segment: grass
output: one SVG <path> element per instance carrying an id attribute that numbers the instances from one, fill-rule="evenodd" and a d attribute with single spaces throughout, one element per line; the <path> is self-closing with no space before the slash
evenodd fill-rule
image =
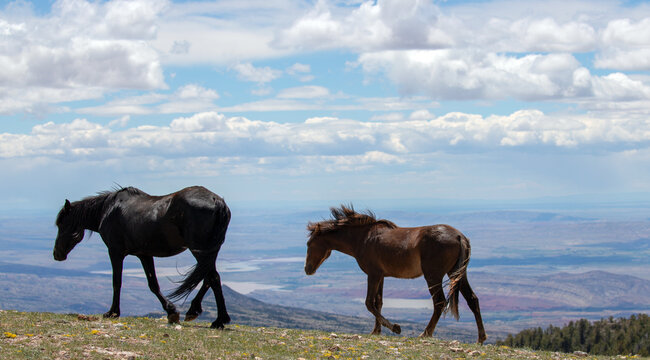
<path id="1" fill-rule="evenodd" d="M 184 323 L 169 326 L 165 319 L 129 317 L 114 320 L 104 319 L 99 316 L 88 316 L 73 314 L 31 313 L 0 310 L 0 358 L 7 359 L 168 359 L 381 359 L 597 359 L 607 359 L 611 357 L 593 356 L 584 357 L 577 355 L 525 350 L 492 345 L 463 344 L 456 341 L 445 341 L 433 338 L 428 339 L 348 334 L 337 334 L 315 331 L 228 325 L 225 330 L 209 329 L 209 323 Z"/>

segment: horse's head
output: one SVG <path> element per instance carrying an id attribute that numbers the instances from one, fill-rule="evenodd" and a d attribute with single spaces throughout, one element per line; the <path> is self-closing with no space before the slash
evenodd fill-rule
<path id="1" fill-rule="evenodd" d="M 55 260 L 60 261 L 66 260 L 68 253 L 84 238 L 84 228 L 80 225 L 72 213 L 73 209 L 73 205 L 66 199 L 66 200 L 64 205 L 58 214 L 56 221 L 56 226 L 58 227 L 58 231 L 54 247 L 53 254 Z"/>
<path id="2" fill-rule="evenodd" d="M 313 275 L 323 262 L 331 255 L 332 247 L 328 238 L 330 234 L 324 234 L 319 230 L 320 224 L 309 224 L 308 228 L 311 232 L 310 238 L 307 243 L 307 252 L 305 264 L 305 273 L 308 275 Z"/>

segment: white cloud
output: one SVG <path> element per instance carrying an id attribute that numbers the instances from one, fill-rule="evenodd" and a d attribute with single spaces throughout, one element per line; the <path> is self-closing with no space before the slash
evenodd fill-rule
<path id="1" fill-rule="evenodd" d="M 260 84 L 264 84 L 272 81 L 278 78 L 282 75 L 282 71 L 268 67 L 256 67 L 249 63 L 240 63 L 232 67 L 237 72 L 240 79 L 247 81 L 254 82 Z"/>
<path id="2" fill-rule="evenodd" d="M 437 48 L 450 45 L 452 41 L 445 33 L 436 27 L 437 23 L 438 9 L 431 2 L 418 0 L 385 0 L 375 3 L 368 1 L 362 2 L 358 8 L 344 7 L 339 8 L 331 7 L 326 1 L 319 1 L 309 13 L 294 22 L 292 26 L 278 33 L 274 45 L 283 48 L 309 50 L 319 49 L 348 48 L 369 50 L 380 48 L 393 48 L 416 47 Z"/>
<path id="3" fill-rule="evenodd" d="M 215 91 L 211 89 L 207 89 L 194 84 L 190 84 L 179 88 L 176 92 L 177 96 L 181 99 L 190 99 L 194 98 L 211 99 L 215 100 L 219 98 L 219 95 Z"/>
<path id="4" fill-rule="evenodd" d="M 207 1 L 196 1 L 178 2 L 170 4 L 165 12 L 161 14 L 156 37 L 151 43 L 162 55 L 162 63 L 176 65 L 216 64 L 222 66 L 232 66 L 233 64 L 281 56 L 291 53 L 285 49 L 279 49 L 271 45 L 275 31 L 289 25 L 293 19 L 301 14 L 307 4 L 299 1 L 289 0 L 262 1 L 258 0 L 244 1 L 227 0 Z"/>
<path id="5" fill-rule="evenodd" d="M 463 51 L 442 50 L 413 50 L 411 51 L 389 51 L 363 54 L 359 58 L 359 63 L 367 73 L 384 73 L 406 94 L 416 94 L 423 93 L 437 99 L 506 99 L 510 97 L 527 100 L 549 99 L 564 96 L 566 91 L 573 86 L 572 81 L 573 73 L 580 68 L 578 61 L 570 55 L 562 54 L 536 55 L 528 55 L 520 57 Z"/>
<path id="6" fill-rule="evenodd" d="M 287 69 L 287 73 L 291 75 L 302 74 L 311 72 L 311 67 L 309 64 L 295 63 Z"/>
<path id="7" fill-rule="evenodd" d="M 635 80 L 622 73 L 615 73 L 603 76 L 594 76 L 571 55 L 567 54 L 529 55 L 518 57 L 489 53 L 467 52 L 448 50 L 415 50 L 411 51 L 388 51 L 364 54 L 359 57 L 359 64 L 367 74 L 386 74 L 404 94 L 426 94 L 436 99 L 466 100 L 471 99 L 494 99 L 505 100 L 512 98 L 528 101 L 533 100 L 554 100 L 570 101 L 587 97 L 595 101 L 650 100 L 650 86 L 647 81 Z"/>
<path id="8" fill-rule="evenodd" d="M 123 115 L 169 114 L 179 113 L 207 111 L 216 108 L 215 102 L 219 97 L 218 93 L 214 90 L 205 88 L 195 84 L 189 84 L 180 87 L 173 93 L 169 94 L 157 93 L 152 93 L 113 100 L 101 105 L 76 109 L 77 113 L 106 116 Z"/>
<path id="9" fill-rule="evenodd" d="M 522 4 L 506 0 L 467 4 L 446 4 L 440 8 L 428 2 L 415 0 L 409 1 L 382 0 L 361 2 L 358 6 L 337 6 L 325 1 L 318 1 L 309 12 L 294 22 L 292 26 L 278 33 L 275 45 L 291 49 L 312 50 L 343 48 L 359 54 L 359 61 L 367 69 L 371 60 L 380 57 L 401 55 L 400 61 L 386 61 L 380 66 L 393 80 L 401 75 L 409 78 L 396 83 L 404 90 L 419 90 L 440 98 L 492 98 L 503 89 L 513 85 L 516 98 L 526 100 L 546 99 L 567 95 L 587 96 L 589 89 L 576 88 L 570 81 L 579 63 L 570 53 L 595 52 L 595 67 L 626 71 L 650 69 L 650 21 L 646 6 L 622 7 L 609 2 L 559 1 L 535 1 Z M 564 73 L 560 68 L 552 69 L 555 73 L 530 67 L 532 60 L 564 62 Z M 435 75 L 424 77 L 429 86 L 418 85 L 420 70 L 408 71 L 402 60 L 413 66 L 425 67 Z M 435 64 L 423 65 L 412 58 L 436 54 Z M 507 93 L 497 98 L 512 96 Z M 580 64 L 588 68 L 592 64 Z M 410 78 L 408 74 L 419 75 Z M 454 94 L 446 97 L 447 92 Z"/>
<path id="10" fill-rule="evenodd" d="M 315 77 L 311 73 L 311 66 L 308 64 L 296 63 L 290 67 L 286 69 L 286 73 L 293 76 L 298 77 L 299 81 L 303 82 L 307 82 L 312 81 Z"/>
<path id="11" fill-rule="evenodd" d="M 339 93 L 335 94 L 330 94 L 324 97 L 313 97 L 313 95 L 324 94 L 327 89 L 318 87 L 315 89 L 307 88 L 307 93 L 297 93 L 297 89 L 301 89 L 303 87 L 286 89 L 280 92 L 277 98 L 272 98 L 224 107 L 220 107 L 218 111 L 231 113 L 254 112 L 291 111 L 314 110 L 341 111 L 359 110 L 372 111 L 398 111 L 418 109 L 439 106 L 425 97 L 380 97 L 374 98 L 354 97 Z M 280 99 L 280 95 L 285 96 Z M 286 95 L 293 96 L 288 98 Z"/>
<path id="12" fill-rule="evenodd" d="M 401 113 L 395 112 L 392 112 L 388 113 L 376 115 L 373 115 L 370 119 L 371 121 L 380 122 L 396 122 L 404 120 L 404 115 Z"/>
<path id="13" fill-rule="evenodd" d="M 587 115 L 548 115 L 536 110 L 521 110 L 506 116 L 484 116 L 461 113 L 450 113 L 437 117 L 425 111 L 415 111 L 409 120 L 370 122 L 328 117 L 310 118 L 301 123 L 267 122 L 209 112 L 174 119 L 168 126 L 147 125 L 124 129 L 104 126 L 81 119 L 62 124 L 49 123 L 35 126 L 30 134 L 0 134 L 0 158 L 26 157 L 91 158 L 102 159 L 152 155 L 176 158 L 204 156 L 240 157 L 361 156 L 369 162 L 398 163 L 406 156 L 459 149 L 481 152 L 490 149 L 545 146 L 567 148 L 576 148 L 606 145 L 611 148 L 628 149 L 647 148 L 650 144 L 650 124 L 645 116 L 597 118 Z"/>
<path id="14" fill-rule="evenodd" d="M 491 37 L 497 50 L 502 51 L 531 52 L 582 52 L 593 51 L 597 46 L 597 33 L 593 26 L 587 23 L 578 21 L 571 21 L 559 24 L 554 18 L 537 19 L 528 17 L 511 22 L 495 19 L 491 19 L 486 25 L 483 35 L 477 34 L 480 38 Z M 508 32 L 504 32 L 502 26 L 506 28 Z M 503 37 L 496 38 L 497 34 Z M 490 49 L 487 45 L 484 49 Z"/>
<path id="15" fill-rule="evenodd" d="M 599 68 L 604 68 L 624 70 L 650 70 L 650 17 L 634 22 L 629 19 L 618 19 L 609 22 L 602 34 L 603 49 L 597 56 L 595 62 L 595 66 Z"/>
<path id="16" fill-rule="evenodd" d="M 593 51 L 599 48 L 598 33 L 602 26 L 603 13 L 610 17 L 616 16 L 618 8 L 606 3 L 542 1 L 527 2 L 525 6 L 511 1 L 492 1 L 479 4 L 446 4 L 440 8 L 428 1 L 412 0 L 406 1 L 390 0 L 362 1 L 358 6 L 336 6 L 324 1 L 317 2 L 311 10 L 278 34 L 274 44 L 288 49 L 317 50 L 337 48 L 347 48 L 359 53 L 403 49 L 471 48 L 487 52 L 580 52 Z"/>
<path id="17" fill-rule="evenodd" d="M 302 86 L 300 87 L 290 88 L 282 90 L 278 93 L 277 97 L 281 99 L 303 99 L 324 98 L 330 95 L 329 91 L 327 88 L 320 86 Z"/>
<path id="18" fill-rule="evenodd" d="M 129 115 L 125 115 L 121 117 L 120 118 L 110 121 L 108 125 L 110 127 L 126 127 L 129 121 L 130 121 L 130 117 Z"/>
<path id="19" fill-rule="evenodd" d="M 146 43 L 156 35 L 155 18 L 165 6 L 166 2 L 145 0 L 129 1 L 116 0 L 103 3 L 91 3 L 83 0 L 67 1 L 62 0 L 52 4 L 52 13 L 46 17 L 40 17 L 24 11 L 22 16 L 14 17 L 6 13 L 0 13 L 0 32 L 3 36 L 0 45 L 0 112 L 9 113 L 19 110 L 19 106 L 34 108 L 50 103 L 96 98 L 106 91 L 121 89 L 153 89 L 165 87 L 162 71 L 157 52 Z"/>

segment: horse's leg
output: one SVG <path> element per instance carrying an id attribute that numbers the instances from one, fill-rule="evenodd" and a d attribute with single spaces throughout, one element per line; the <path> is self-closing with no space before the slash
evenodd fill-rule
<path id="1" fill-rule="evenodd" d="M 218 314 L 217 319 L 211 324 L 211 328 L 223 329 L 225 324 L 229 323 L 231 320 L 227 312 L 221 284 L 220 276 L 216 269 L 216 264 L 215 264 L 218 253 L 215 253 L 211 256 L 202 256 L 197 253 L 193 252 L 193 254 L 197 261 L 197 267 L 205 266 L 210 267 L 207 275 L 203 281 L 203 284 L 198 294 L 192 302 L 202 299 L 203 296 L 208 287 L 212 288 L 217 306 Z M 198 302 L 200 306 L 200 301 L 198 301 Z"/>
<path id="2" fill-rule="evenodd" d="M 401 327 L 397 324 L 393 324 L 389 322 L 386 318 L 381 315 L 381 311 L 375 305 L 380 283 L 383 281 L 383 275 L 378 276 L 374 275 L 368 275 L 368 284 L 367 295 L 365 303 L 368 310 L 375 316 L 376 322 L 378 322 L 392 331 L 397 334 L 401 334 Z"/>
<path id="3" fill-rule="evenodd" d="M 213 261 L 214 270 L 211 274 L 207 276 L 211 277 L 210 286 L 213 291 L 217 305 L 218 311 L 218 316 L 216 320 L 211 324 L 211 328 L 216 328 L 220 329 L 224 328 L 224 324 L 228 324 L 231 320 L 227 312 L 226 308 L 225 301 L 222 290 L 222 286 L 219 273 L 217 272 L 216 267 Z"/>
<path id="4" fill-rule="evenodd" d="M 423 337 L 430 337 L 432 336 L 438 321 L 441 315 L 444 310 L 446 304 L 446 300 L 444 294 L 442 286 L 442 276 L 437 275 L 433 276 L 425 273 L 425 279 L 427 282 L 431 296 L 433 301 L 434 311 L 430 320 L 430 321 L 423 332 L 420 336 Z"/>
<path id="5" fill-rule="evenodd" d="M 109 254 L 111 262 L 112 268 L 113 296 L 112 303 L 111 307 L 108 312 L 104 313 L 102 317 L 109 318 L 116 318 L 120 316 L 120 296 L 123 266 L 124 256 L 116 251 L 110 251 L 109 249 Z"/>
<path id="6" fill-rule="evenodd" d="M 200 289 L 194 299 L 192 300 L 191 305 L 187 312 L 185 316 L 185 321 L 191 321 L 197 318 L 202 312 L 202 308 L 201 303 L 203 298 L 210 287 L 210 285 L 207 281 L 203 281 L 202 285 Z"/>
<path id="7" fill-rule="evenodd" d="M 149 288 L 153 294 L 155 294 L 161 304 L 163 308 L 167 313 L 168 321 L 170 323 L 178 323 L 180 319 L 180 316 L 174 304 L 164 297 L 160 290 L 160 289 L 155 270 L 154 260 L 152 256 L 137 256 L 140 260 L 144 270 L 148 283 Z"/>
<path id="8" fill-rule="evenodd" d="M 383 290 L 384 278 L 381 278 L 378 288 L 376 296 L 374 305 L 380 313 L 383 305 Z M 381 333 L 381 325 L 380 321 L 376 318 L 375 319 L 375 325 L 373 330 L 371 334 L 376 335 L 382 334 Z"/>
<path id="9" fill-rule="evenodd" d="M 472 290 L 470 286 L 468 281 L 467 276 L 462 278 L 460 285 L 460 290 L 468 305 L 474 314 L 477 325 L 478 331 L 478 343 L 482 344 L 487 338 L 484 328 L 480 311 L 479 302 L 478 298 Z"/>

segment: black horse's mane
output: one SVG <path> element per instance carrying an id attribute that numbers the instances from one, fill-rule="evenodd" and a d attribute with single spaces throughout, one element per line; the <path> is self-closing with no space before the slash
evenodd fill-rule
<path id="1" fill-rule="evenodd" d="M 76 227 L 76 225 L 88 223 L 88 220 L 97 219 L 100 217 L 105 203 L 114 199 L 116 195 L 122 192 L 126 192 L 130 195 L 148 195 L 143 191 L 134 187 L 121 187 L 111 190 L 98 192 L 97 195 L 86 197 L 79 201 L 74 202 L 68 213 L 64 212 L 65 204 L 57 216 L 56 225 L 60 224 L 63 219 L 64 214 L 69 221 L 72 220 L 72 225 Z"/>
<path id="2" fill-rule="evenodd" d="M 348 206 L 342 205 L 338 208 L 334 207 L 330 208 L 332 219 L 320 221 L 321 222 L 309 222 L 307 228 L 311 235 L 316 235 L 335 231 L 345 226 L 381 225 L 391 228 L 396 228 L 397 226 L 391 221 L 383 219 L 378 220 L 373 212 L 369 210 L 363 213 L 356 212 L 352 205 Z"/>

